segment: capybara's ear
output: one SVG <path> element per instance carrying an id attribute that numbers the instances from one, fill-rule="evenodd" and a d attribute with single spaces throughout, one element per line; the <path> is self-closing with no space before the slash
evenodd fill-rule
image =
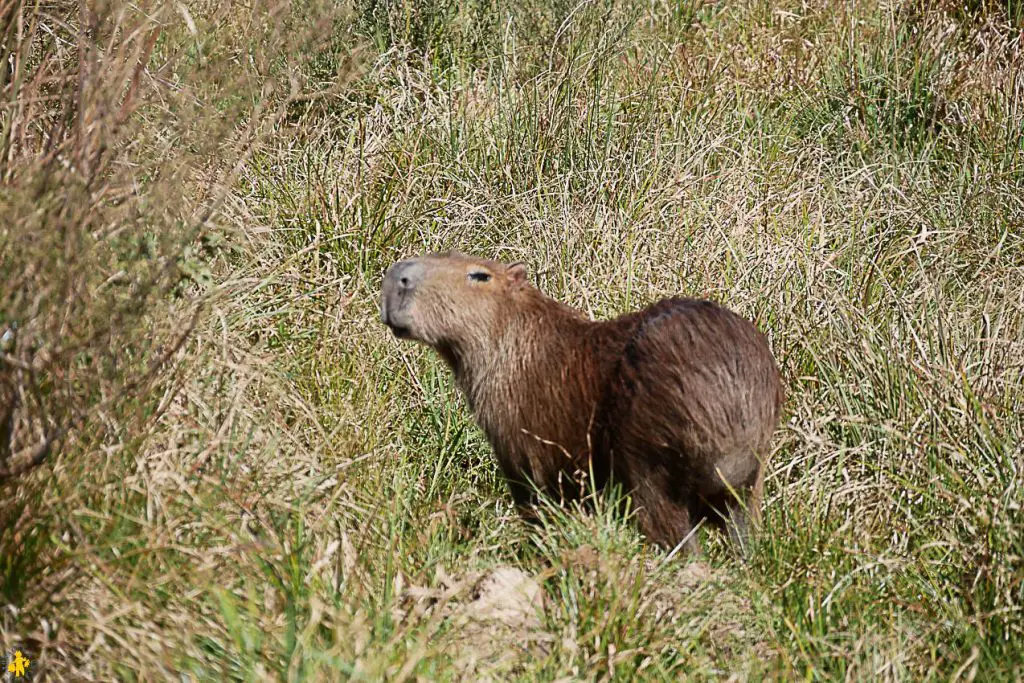
<path id="1" fill-rule="evenodd" d="M 525 263 L 521 262 L 517 262 L 508 266 L 507 270 L 507 274 L 511 282 L 515 284 L 521 284 L 525 282 L 527 278 L 527 267 Z"/>

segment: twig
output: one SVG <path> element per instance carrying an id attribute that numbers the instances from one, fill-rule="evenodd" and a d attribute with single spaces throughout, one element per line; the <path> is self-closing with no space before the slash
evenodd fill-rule
<path id="1" fill-rule="evenodd" d="M 7 465 L 0 470 L 0 483 L 23 474 L 40 465 L 47 457 L 54 442 L 65 434 L 66 430 L 58 429 L 47 434 L 40 443 L 35 446 L 24 449 L 14 456 Z"/>

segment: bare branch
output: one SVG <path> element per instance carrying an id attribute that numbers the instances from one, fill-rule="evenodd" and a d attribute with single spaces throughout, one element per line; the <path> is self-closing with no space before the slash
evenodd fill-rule
<path id="1" fill-rule="evenodd" d="M 46 435 L 36 446 L 26 448 L 11 458 L 8 464 L 0 470 L 0 484 L 24 474 L 42 464 L 49 454 L 54 442 L 63 435 L 64 430 L 54 430 Z"/>

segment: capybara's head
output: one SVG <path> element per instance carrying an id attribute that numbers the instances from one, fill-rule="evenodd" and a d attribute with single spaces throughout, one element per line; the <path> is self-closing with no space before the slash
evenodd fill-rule
<path id="1" fill-rule="evenodd" d="M 400 338 L 418 341 L 439 349 L 464 347 L 473 342 L 485 342 L 493 339 L 517 292 L 526 286 L 526 268 L 522 263 L 506 264 L 496 261 L 477 258 L 454 252 L 430 254 L 397 262 L 389 268 L 383 280 L 380 307 L 381 320 Z"/>

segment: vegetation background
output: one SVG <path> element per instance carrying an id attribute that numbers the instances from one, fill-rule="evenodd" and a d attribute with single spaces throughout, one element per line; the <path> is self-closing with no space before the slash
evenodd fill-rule
<path id="1" fill-rule="evenodd" d="M 609 679 L 1020 680 L 1024 673 L 1024 10 L 1021 2 L 596 0 L 326 0 L 0 2 L 0 646 L 25 651 L 37 680 Z M 755 319 L 770 337 L 790 394 L 768 471 L 764 532 L 749 563 L 738 563 L 712 533 L 702 559 L 666 558 L 603 506 L 593 516 L 550 508 L 536 533 L 518 523 L 485 444 L 441 362 L 425 349 L 395 342 L 375 317 L 382 270 L 396 258 L 445 247 L 526 263 L 543 291 L 603 318 L 672 294 L 712 297 Z M 500 610 L 481 604 L 501 576 L 537 592 Z"/>

